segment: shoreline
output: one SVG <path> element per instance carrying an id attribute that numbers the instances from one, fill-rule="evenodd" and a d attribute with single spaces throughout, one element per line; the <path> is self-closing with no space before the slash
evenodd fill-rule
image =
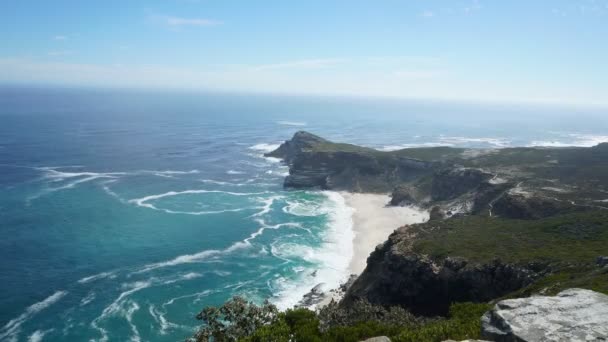
<path id="1" fill-rule="evenodd" d="M 390 196 L 382 194 L 339 192 L 344 197 L 346 205 L 353 209 L 352 219 L 353 225 L 352 227 L 354 235 L 353 242 L 353 255 L 348 268 L 350 273 L 358 275 L 362 273 L 366 266 L 368 256 L 375 250 L 376 246 L 386 241 L 390 234 L 398 228 L 405 225 L 426 222 L 429 218 L 429 212 L 415 207 L 403 207 L 387 206 L 390 200 Z"/>
<path id="2" fill-rule="evenodd" d="M 393 231 L 405 225 L 426 222 L 429 218 L 429 212 L 416 207 L 404 207 L 386 206 L 390 201 L 389 194 L 356 193 L 341 191 L 337 192 L 344 200 L 344 204 L 352 210 L 351 218 L 352 242 L 352 255 L 346 271 L 351 275 L 336 287 L 328 290 L 321 290 L 321 282 L 309 291 L 300 301 L 300 305 L 314 309 L 318 309 L 328 304 L 332 301 L 340 301 L 347 289 L 352 283 L 363 271 L 367 265 L 367 259 L 377 246 L 385 242 Z"/>

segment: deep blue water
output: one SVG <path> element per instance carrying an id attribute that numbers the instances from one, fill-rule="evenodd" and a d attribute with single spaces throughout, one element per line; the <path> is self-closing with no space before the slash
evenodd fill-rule
<path id="1" fill-rule="evenodd" d="M 204 305 L 219 304 L 236 293 L 258 302 L 268 298 L 283 308 L 295 304 L 305 292 L 321 281 L 333 287 L 348 276 L 346 268 L 353 250 L 350 211 L 339 195 L 331 192 L 283 191 L 281 184 L 287 169 L 275 160 L 260 156 L 301 128 L 331 139 L 386 149 L 401 147 L 445 145 L 486 148 L 537 145 L 591 145 L 608 140 L 608 113 L 601 110 L 362 99 L 228 94 L 9 88 L 0 88 L 0 328 L 0 340 L 64 341 L 107 340 L 177 341 L 189 336 L 197 324 L 194 316 Z"/>

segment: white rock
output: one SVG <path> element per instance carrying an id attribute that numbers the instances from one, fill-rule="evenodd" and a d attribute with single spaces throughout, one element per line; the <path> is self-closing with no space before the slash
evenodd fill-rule
<path id="1" fill-rule="evenodd" d="M 493 341 L 517 342 L 554 341 L 564 342 L 593 341 L 608 341 L 608 296 L 594 291 L 581 289 L 571 289 L 560 292 L 557 296 L 535 296 L 524 298 L 505 300 L 498 302 L 494 308 L 482 317 L 482 336 Z"/>

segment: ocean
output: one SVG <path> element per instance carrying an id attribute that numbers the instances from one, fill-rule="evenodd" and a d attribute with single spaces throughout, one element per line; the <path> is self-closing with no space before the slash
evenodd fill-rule
<path id="1" fill-rule="evenodd" d="M 446 146 L 484 148 L 520 146 L 592 146 L 608 139 L 608 114 L 605 110 L 533 105 L 479 104 L 383 99 L 119 90 L 27 88 L 0 87 L 0 341 L 182 341 L 197 328 L 196 314 L 207 305 L 219 305 L 232 296 L 241 295 L 257 303 L 267 299 L 283 309 L 296 305 L 303 295 L 320 282 L 334 288 L 349 277 L 347 268 L 353 253 L 352 211 L 339 193 L 328 191 L 285 191 L 281 185 L 288 168 L 275 159 L 262 157 L 300 129 L 334 140 L 387 150 L 418 146 Z"/>

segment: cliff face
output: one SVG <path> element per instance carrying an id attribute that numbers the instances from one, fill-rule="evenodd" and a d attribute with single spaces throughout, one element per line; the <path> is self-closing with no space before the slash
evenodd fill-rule
<path id="1" fill-rule="evenodd" d="M 444 220 L 433 220 L 423 224 L 401 227 L 394 232 L 383 245 L 377 247 L 367 260 L 367 267 L 349 289 L 342 304 L 347 306 L 359 299 L 366 299 L 374 304 L 404 306 L 415 313 L 425 315 L 444 315 L 450 303 L 467 301 L 484 302 L 516 293 L 527 294 L 543 291 L 555 292 L 561 289 L 580 287 L 608 292 L 608 269 L 602 262 L 608 240 L 608 211 L 597 210 L 558 215 L 552 217 L 532 220 L 519 220 L 472 215 Z"/>
<path id="2" fill-rule="evenodd" d="M 540 269 L 533 270 L 533 267 L 522 267 L 496 260 L 486 263 L 475 263 L 459 257 L 449 257 L 434 259 L 411 251 L 412 236 L 408 232 L 408 226 L 395 231 L 384 244 L 378 247 L 368 258 L 368 265 L 365 271 L 350 288 L 343 301 L 343 305 L 349 305 L 359 299 L 365 299 L 372 303 L 387 306 L 404 306 L 414 313 L 431 316 L 447 314 L 450 304 L 454 302 L 484 302 L 513 292 L 531 283 L 541 275 Z"/>

